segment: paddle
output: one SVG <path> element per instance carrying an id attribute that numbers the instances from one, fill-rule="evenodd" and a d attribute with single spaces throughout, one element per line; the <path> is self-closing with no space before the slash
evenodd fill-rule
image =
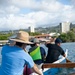
<path id="1" fill-rule="evenodd" d="M 64 58 L 66 59 L 66 63 L 72 63 L 68 58 Z"/>
<path id="2" fill-rule="evenodd" d="M 47 68 L 74 68 L 75 67 L 75 63 L 53 63 L 55 64 L 50 63 L 46 63 L 42 65 L 42 69 Z"/>
<path id="3" fill-rule="evenodd" d="M 68 49 L 66 49 L 66 51 L 64 55 L 62 56 L 65 57 L 66 61 L 66 63 L 72 63 L 67 57 L 68 53 Z"/>

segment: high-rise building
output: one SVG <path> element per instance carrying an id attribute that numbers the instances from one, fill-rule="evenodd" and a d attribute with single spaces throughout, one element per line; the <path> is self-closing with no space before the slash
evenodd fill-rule
<path id="1" fill-rule="evenodd" d="M 63 22 L 61 23 L 60 23 L 59 27 L 60 25 L 59 29 L 60 27 L 59 31 L 60 29 L 60 33 L 68 33 L 66 32 L 70 31 L 70 24 L 72 23 L 68 22 Z"/>
<path id="2" fill-rule="evenodd" d="M 29 29 L 30 32 L 35 32 L 34 26 L 30 26 Z"/>

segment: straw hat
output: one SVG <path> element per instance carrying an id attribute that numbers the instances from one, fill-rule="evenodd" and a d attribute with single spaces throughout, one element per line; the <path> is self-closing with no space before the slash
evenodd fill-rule
<path id="1" fill-rule="evenodd" d="M 33 43 L 29 41 L 29 34 L 27 32 L 23 31 L 19 31 L 14 38 L 10 38 L 10 40 L 23 43 L 27 44 L 31 44 Z"/>

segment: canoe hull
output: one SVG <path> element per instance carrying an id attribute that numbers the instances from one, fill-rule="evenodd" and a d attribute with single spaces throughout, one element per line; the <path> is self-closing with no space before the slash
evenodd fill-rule
<path id="1" fill-rule="evenodd" d="M 61 68 L 45 68 L 43 71 L 43 75 L 54 75 L 59 72 Z M 59 59 L 59 60 L 56 61 L 52 64 L 57 63 L 65 63 L 66 61 L 66 60 L 62 55 Z M 66 48 L 66 52 L 65 53 L 67 58 L 67 56 L 68 50 Z"/>
<path id="2" fill-rule="evenodd" d="M 46 71 L 42 73 L 44 74 L 42 75 L 54 75 L 59 72 L 60 69 L 58 68 L 51 68 Z"/>
<path id="3" fill-rule="evenodd" d="M 48 69 L 45 68 L 43 72 L 43 75 L 54 75 L 58 73 L 61 69 L 62 68 L 46 68 Z M 61 63 L 66 62 L 65 58 L 62 62 L 59 63 Z"/>
<path id="4" fill-rule="evenodd" d="M 43 75 L 54 75 L 59 72 L 61 68 L 44 68 L 42 71 L 41 66 L 39 69 L 42 74 Z M 66 62 L 65 58 L 61 56 L 59 59 L 60 60 L 58 60 L 51 64 L 58 63 L 65 63 Z M 32 75 L 37 75 L 39 74 L 33 73 L 29 74 Z M 66 53 L 66 58 L 67 56 L 68 50 L 66 50 L 65 55 Z"/>

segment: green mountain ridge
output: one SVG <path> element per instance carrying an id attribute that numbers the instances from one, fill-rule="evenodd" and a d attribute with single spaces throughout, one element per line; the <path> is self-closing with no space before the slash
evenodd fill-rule
<path id="1" fill-rule="evenodd" d="M 56 26 L 54 26 L 50 27 L 52 26 L 43 27 L 39 27 L 35 28 L 35 32 L 44 33 L 57 32 L 61 33 L 58 31 L 60 30 L 59 27 L 60 29 L 59 25 Z M 0 33 L 5 33 L 3 34 L 11 33 L 15 33 L 19 31 L 19 30 L 23 30 L 29 32 L 29 29 L 21 29 L 17 30 L 13 30 L 5 31 L 0 31 Z M 71 30 L 72 28 L 75 32 L 75 24 L 71 24 L 70 27 Z"/>

